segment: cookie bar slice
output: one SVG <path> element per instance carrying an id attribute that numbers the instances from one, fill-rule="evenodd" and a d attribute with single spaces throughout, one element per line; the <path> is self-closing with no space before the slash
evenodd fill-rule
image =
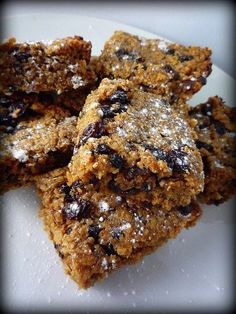
<path id="1" fill-rule="evenodd" d="M 64 265 L 65 270 L 78 284 L 82 288 L 88 288 L 122 266 L 138 262 L 146 255 L 154 251 L 169 239 L 175 238 L 183 228 L 187 228 L 195 224 L 201 213 L 199 206 L 195 203 L 185 207 L 176 207 L 167 212 L 162 211 L 159 207 L 151 206 L 142 206 L 138 203 L 131 204 L 123 197 L 113 197 L 112 193 L 108 192 L 107 196 L 108 201 L 99 200 L 101 195 L 95 191 L 89 203 L 78 196 L 75 186 L 69 187 L 66 183 L 66 169 L 62 167 L 44 175 L 36 177 L 36 185 L 42 200 L 40 215 L 44 223 L 45 228 L 57 251 Z"/>
<path id="2" fill-rule="evenodd" d="M 56 91 L 59 93 L 66 90 L 74 89 L 86 85 L 91 72 L 87 70 L 87 66 L 90 60 L 91 48 L 91 43 L 84 40 L 79 36 L 75 36 L 56 40 L 48 43 L 38 42 L 17 42 L 15 38 L 11 38 L 6 42 L 0 45 L 0 62 L 1 66 L 0 81 L 0 92 L 7 93 L 11 93 L 15 91 L 35 92 L 46 91 Z"/>
<path id="3" fill-rule="evenodd" d="M 171 101 L 175 101 L 178 96 L 185 98 L 189 98 L 195 93 L 200 90 L 202 86 L 206 84 L 206 78 L 211 72 L 211 50 L 207 48 L 193 47 L 188 47 L 160 39 L 148 39 L 132 35 L 128 33 L 118 31 L 113 34 L 111 38 L 106 42 L 100 57 L 102 68 L 101 74 L 103 77 L 128 79 L 132 81 L 143 90 L 153 92 L 159 95 L 171 94 Z"/>
<path id="4" fill-rule="evenodd" d="M 35 103 L 20 122 L 13 126 L 7 128 L 1 132 L 0 137 L 1 141 L 0 146 L 0 161 L 1 177 L 0 192 L 6 191 L 12 188 L 27 184 L 31 181 L 33 175 L 46 172 L 52 169 L 66 165 L 69 161 L 72 154 L 75 137 L 77 133 L 76 128 L 77 117 L 71 116 L 70 112 L 54 105 L 48 106 L 45 112 L 45 105 Z"/>
<path id="5" fill-rule="evenodd" d="M 217 205 L 224 202 L 236 193 L 236 155 L 235 151 L 236 147 L 236 113 L 235 108 L 231 108 L 225 104 L 223 100 L 220 97 L 216 96 L 208 99 L 208 101 L 197 106 L 190 110 L 190 116 L 196 119 L 197 123 L 195 129 L 198 135 L 198 139 L 196 144 L 201 153 L 204 165 L 205 179 L 204 191 L 200 194 L 200 198 L 204 203 Z"/>
<path id="6" fill-rule="evenodd" d="M 69 165 L 68 177 L 69 185 L 73 185 L 77 182 L 89 199 L 95 189 L 112 191 L 114 195 L 126 196 L 131 201 L 138 201 L 160 206 L 163 210 L 168 210 L 176 206 L 186 206 L 203 188 L 204 178 L 201 157 L 193 139 L 194 133 L 186 121 L 182 119 L 176 111 L 171 108 L 164 98 L 134 88 L 130 81 L 104 79 L 97 90 L 93 91 L 87 98 L 85 105 L 78 121 L 78 136 L 73 156 Z"/>

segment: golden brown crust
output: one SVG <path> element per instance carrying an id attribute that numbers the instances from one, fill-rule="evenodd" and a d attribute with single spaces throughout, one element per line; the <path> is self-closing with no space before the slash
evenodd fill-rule
<path id="1" fill-rule="evenodd" d="M 0 166 L 2 175 L 1 180 L 1 192 L 18 186 L 26 184 L 32 180 L 32 175 L 45 172 L 68 163 L 72 154 L 76 132 L 77 117 L 71 115 L 69 111 L 57 106 L 46 106 L 39 103 L 34 103 L 31 107 L 30 113 L 25 116 L 23 120 L 18 123 L 10 133 L 4 132 L 0 135 L 1 139 L 0 150 Z"/>
<path id="2" fill-rule="evenodd" d="M 162 40 L 141 38 L 121 31 L 116 31 L 110 39 L 106 42 L 100 57 L 101 65 L 102 63 L 101 75 L 102 77 L 127 79 L 131 80 L 142 89 L 162 95 L 169 95 L 171 101 L 175 101 L 177 97 L 185 98 L 189 98 L 195 93 L 200 90 L 202 86 L 206 84 L 206 78 L 211 72 L 211 50 L 207 48 L 193 47 L 188 47 Z"/>
<path id="3" fill-rule="evenodd" d="M 208 99 L 208 101 L 197 106 L 190 110 L 190 114 L 191 118 L 195 118 L 197 122 L 195 129 L 198 136 L 197 145 L 203 158 L 205 177 L 204 191 L 199 196 L 201 201 L 207 204 L 215 204 L 217 205 L 226 201 L 236 193 L 236 154 L 235 156 L 236 141 L 235 137 L 236 133 L 236 113 L 235 108 L 228 107 L 220 97 L 216 96 Z"/>
<path id="4" fill-rule="evenodd" d="M 86 68 L 90 60 L 91 48 L 91 43 L 84 41 L 82 37 L 75 36 L 73 37 L 68 37 L 58 40 L 46 44 L 42 42 L 28 42 L 20 43 L 16 42 L 15 38 L 11 38 L 6 42 L 0 45 L 0 58 L 1 62 L 0 85 L 0 92 L 7 93 L 11 93 L 15 91 L 35 92 L 44 91 L 56 91 L 59 93 L 66 90 L 76 89 L 78 87 L 87 85 L 91 75 L 91 71 Z"/>
<path id="5" fill-rule="evenodd" d="M 186 206 L 203 188 L 204 179 L 201 158 L 193 139 L 194 133 L 187 123 L 168 104 L 164 99 L 149 93 L 134 89 L 131 82 L 123 80 L 112 80 L 104 79 L 97 90 L 91 93 L 88 98 L 78 121 L 78 135 L 77 142 L 72 159 L 69 165 L 68 178 L 70 186 L 77 180 L 83 183 L 87 199 L 91 197 L 93 190 L 98 188 L 105 193 L 108 189 L 116 194 L 124 195 L 132 201 L 144 201 L 161 206 L 165 211 L 175 206 Z"/>
<path id="6" fill-rule="evenodd" d="M 73 197 L 73 190 L 66 185 L 66 168 L 56 170 L 45 175 L 36 177 L 36 185 L 42 200 L 42 204 L 40 215 L 44 223 L 44 226 L 58 253 L 64 265 L 65 271 L 78 283 L 81 288 L 87 288 L 91 286 L 96 282 L 105 278 L 109 273 L 114 271 L 125 265 L 135 263 L 139 261 L 146 255 L 154 251 L 169 239 L 175 238 L 182 229 L 194 225 L 201 214 L 201 210 L 198 205 L 194 203 L 184 208 L 175 208 L 166 213 L 157 207 L 140 205 L 139 203 L 130 204 L 125 198 L 116 198 L 112 207 L 107 207 L 108 203 L 99 201 L 96 191 L 92 198 L 93 206 L 86 209 L 86 216 L 85 213 L 85 204 L 82 205 L 78 198 L 73 199 L 71 211 L 76 210 L 78 215 L 73 217 L 65 214 L 68 210 L 67 201 Z M 110 192 L 106 198 L 113 197 Z"/>

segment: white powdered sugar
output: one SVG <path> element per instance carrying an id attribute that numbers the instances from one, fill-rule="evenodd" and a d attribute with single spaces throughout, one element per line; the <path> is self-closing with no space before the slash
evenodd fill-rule
<path id="1" fill-rule="evenodd" d="M 13 157 L 23 163 L 27 161 L 28 160 L 28 156 L 25 150 L 21 149 L 14 148 L 11 152 L 12 152 Z"/>
<path id="2" fill-rule="evenodd" d="M 83 80 L 81 76 L 75 74 L 75 75 L 72 76 L 71 81 L 73 85 L 73 88 L 76 89 L 81 86 L 84 86 L 85 85 L 85 81 Z"/>
<path id="3" fill-rule="evenodd" d="M 109 211 L 110 208 L 109 204 L 105 201 L 101 200 L 101 202 L 100 200 L 98 204 L 100 211 L 105 212 L 105 211 Z"/>

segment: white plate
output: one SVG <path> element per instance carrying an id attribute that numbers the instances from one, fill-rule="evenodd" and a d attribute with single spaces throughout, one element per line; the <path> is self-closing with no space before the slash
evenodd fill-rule
<path id="1" fill-rule="evenodd" d="M 111 275 L 105 281 L 86 291 L 80 290 L 72 280 L 64 274 L 62 266 L 52 244 L 48 239 L 37 216 L 39 201 L 33 189 L 22 189 L 9 192 L 3 196 L 1 202 L 2 206 L 3 242 L 4 251 L 3 262 L 3 287 L 4 305 L 6 309 L 20 311 L 27 310 L 57 309 L 70 311 L 74 309 L 82 311 L 104 310 L 130 311 L 173 310 L 180 309 L 187 310 L 202 309 L 221 310 L 231 304 L 233 290 L 232 283 L 232 262 L 233 200 L 218 207 L 204 207 L 204 214 L 197 226 L 189 230 L 183 231 L 176 240 L 170 241 L 157 252 L 145 258 L 143 262 L 123 269 Z M 4 38 L 14 36 L 19 40 L 48 40 L 70 35 L 78 34 L 93 42 L 93 54 L 99 54 L 104 43 L 115 30 L 122 30 L 150 38 L 157 36 L 133 27 L 104 20 L 80 16 L 67 16 L 50 15 L 46 16 L 20 16 L 7 19 L 4 23 Z M 206 86 L 190 102 L 194 104 L 206 100 L 208 96 L 221 95 L 229 104 L 233 105 L 233 80 L 226 74 L 215 66 Z"/>

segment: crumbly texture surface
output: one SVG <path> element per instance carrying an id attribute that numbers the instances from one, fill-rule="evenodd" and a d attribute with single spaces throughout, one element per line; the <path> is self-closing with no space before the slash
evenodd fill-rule
<path id="1" fill-rule="evenodd" d="M 156 93 L 159 95 L 170 95 L 170 102 L 175 102 L 178 97 L 189 98 L 195 93 L 200 90 L 202 86 L 206 84 L 206 78 L 211 72 L 211 50 L 207 48 L 193 47 L 189 47 L 169 42 L 165 40 L 153 39 L 148 39 L 136 36 L 120 31 L 116 31 L 110 39 L 106 42 L 100 57 L 100 60 L 102 65 L 101 76 L 109 78 L 119 78 L 132 80 L 139 88 L 147 91 Z"/>
<path id="2" fill-rule="evenodd" d="M 4 131 L 0 135 L 0 160 L 1 178 L 0 191 L 3 192 L 15 187 L 21 186 L 31 182 L 33 175 L 41 173 L 66 165 L 69 161 L 72 154 L 75 138 L 77 134 L 76 127 L 77 117 L 71 116 L 70 112 L 54 105 L 48 106 L 45 113 L 45 105 L 35 103 L 25 115 L 23 120 L 18 123 L 13 127 Z"/>
<path id="3" fill-rule="evenodd" d="M 198 121 L 195 128 L 198 138 L 196 144 L 201 153 L 204 165 L 205 179 L 204 191 L 199 196 L 202 201 L 207 204 L 213 204 L 217 205 L 224 202 L 236 193 L 236 132 L 236 113 L 235 108 L 231 108 L 225 104 L 220 97 L 215 96 L 208 99 L 206 103 L 201 104 L 190 110 L 190 116 Z"/>
<path id="4" fill-rule="evenodd" d="M 144 202 L 154 205 L 159 205 L 164 211 L 175 207 L 188 205 L 193 198 L 203 189 L 204 179 L 202 162 L 200 154 L 195 145 L 194 138 L 195 134 L 186 121 L 181 118 L 178 113 L 169 106 L 165 99 L 152 94 L 135 89 L 131 82 L 123 80 L 112 80 L 104 79 L 98 88 L 88 96 L 77 125 L 78 136 L 73 155 L 69 165 L 68 180 L 70 186 L 78 183 L 83 192 L 84 196 L 88 201 L 93 195 L 95 191 L 99 191 L 102 201 L 108 192 L 112 192 L 114 196 L 124 196 L 131 202 Z"/>
<path id="5" fill-rule="evenodd" d="M 78 35 L 73 37 L 68 37 L 47 43 L 39 42 L 16 42 L 16 38 L 11 38 L 6 42 L 0 45 L 0 63 L 1 67 L 0 80 L 0 92 L 7 93 L 11 93 L 15 91 L 37 92 L 44 91 L 56 91 L 60 93 L 66 90 L 76 89 L 81 86 L 85 86 L 90 78 L 91 72 L 87 70 L 87 66 L 90 60 L 91 48 L 91 43 L 84 40 Z"/>
<path id="6" fill-rule="evenodd" d="M 201 213 L 199 206 L 195 203 L 185 207 L 175 208 L 167 212 L 162 211 L 159 207 L 141 205 L 137 203 L 131 204 L 123 197 L 114 197 L 113 193 L 107 194 L 107 200 L 101 201 L 98 193 L 94 190 L 90 205 L 78 197 L 75 187 L 69 187 L 66 183 L 66 169 L 57 169 L 50 173 L 36 177 L 36 184 L 42 199 L 42 204 L 40 215 L 44 223 L 45 228 L 57 251 L 64 265 L 65 270 L 78 284 L 82 288 L 87 288 L 106 277 L 111 272 L 117 270 L 122 266 L 138 262 L 146 255 L 154 251 L 169 239 L 175 238 L 182 229 L 194 225 Z"/>

